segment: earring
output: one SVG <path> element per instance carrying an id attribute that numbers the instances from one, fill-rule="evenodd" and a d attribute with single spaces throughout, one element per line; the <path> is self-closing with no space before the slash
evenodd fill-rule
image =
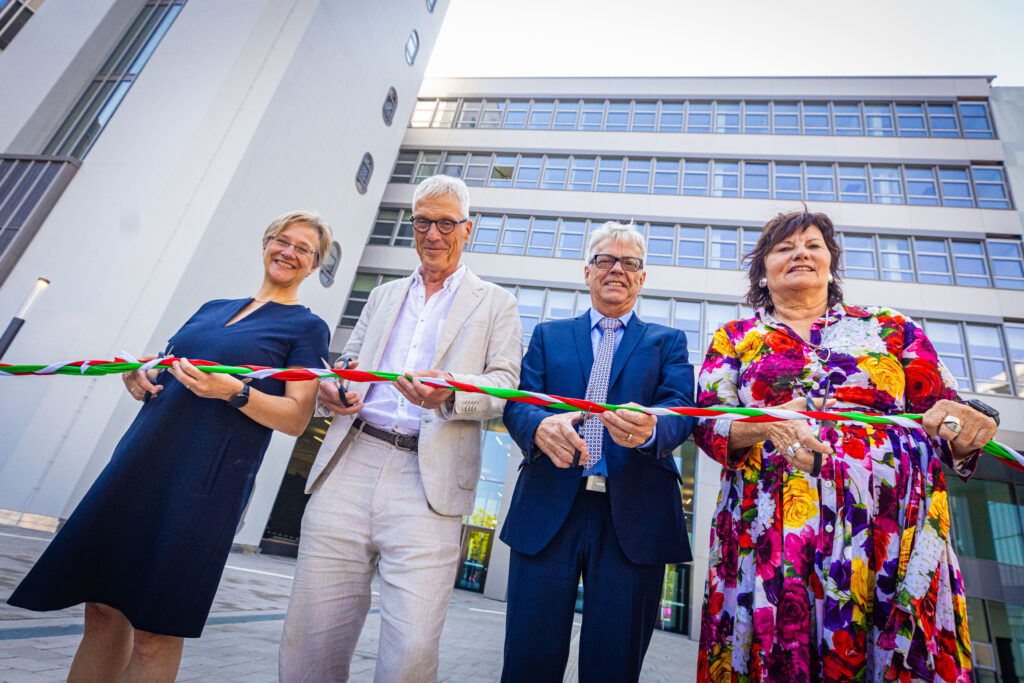
<path id="1" fill-rule="evenodd" d="M 834 277 L 832 273 L 829 273 L 827 279 L 829 283 L 833 283 L 834 281 Z"/>
<path id="2" fill-rule="evenodd" d="M 767 285 L 767 277 L 763 277 L 759 280 L 758 284 L 761 288 L 765 288 Z"/>

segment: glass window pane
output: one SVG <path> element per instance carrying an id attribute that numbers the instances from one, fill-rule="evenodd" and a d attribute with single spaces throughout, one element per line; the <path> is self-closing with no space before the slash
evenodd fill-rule
<path id="1" fill-rule="evenodd" d="M 569 190 L 584 191 L 590 191 L 593 186 L 596 159 L 592 157 L 573 157 L 571 161 L 571 167 L 569 185 Z"/>
<path id="2" fill-rule="evenodd" d="M 737 197 L 739 193 L 739 162 L 715 161 L 714 166 L 713 187 L 712 196 L 719 197 Z"/>
<path id="3" fill-rule="evenodd" d="M 910 252 L 910 240 L 906 238 L 899 238 L 879 236 L 880 260 L 882 268 L 882 276 L 883 280 L 905 281 L 909 282 L 914 280 Z"/>
<path id="4" fill-rule="evenodd" d="M 625 184 L 625 192 L 645 193 L 649 192 L 651 176 L 651 159 L 628 159 L 627 166 Z"/>
<path id="5" fill-rule="evenodd" d="M 801 178 L 801 168 L 800 164 L 780 163 L 776 162 L 774 165 L 775 175 L 775 197 L 779 199 L 801 199 L 803 196 Z"/>
<path id="6" fill-rule="evenodd" d="M 658 159 L 655 164 L 654 183 L 653 192 L 656 194 L 677 194 L 679 190 L 680 170 L 680 160 L 670 160 Z"/>
<path id="7" fill-rule="evenodd" d="M 557 130 L 572 130 L 576 128 L 579 111 L 579 100 L 558 100 L 556 109 L 553 128 Z"/>
<path id="8" fill-rule="evenodd" d="M 869 279 L 877 279 L 877 262 L 874 243 L 874 238 L 869 235 L 842 234 L 843 246 L 844 273 L 846 277 Z"/>
<path id="9" fill-rule="evenodd" d="M 683 129 L 683 110 L 684 106 L 683 102 L 662 102 L 659 115 L 659 132 L 681 132 Z"/>
<path id="10" fill-rule="evenodd" d="M 640 308 L 639 312 L 643 320 L 650 323 L 655 323 L 668 326 L 670 322 L 670 300 L 657 298 L 644 297 L 640 297 Z"/>
<path id="11" fill-rule="evenodd" d="M 871 174 L 873 199 L 874 203 L 893 204 L 903 204 L 903 196 L 899 168 L 895 166 L 886 166 L 872 165 L 870 170 Z"/>
<path id="12" fill-rule="evenodd" d="M 485 185 L 488 178 L 492 159 L 491 154 L 485 154 L 473 153 L 470 158 L 465 174 L 465 181 L 468 185 L 475 186 L 481 186 Z"/>
<path id="13" fill-rule="evenodd" d="M 709 267 L 723 269 L 736 269 L 738 265 L 739 248 L 738 244 L 739 230 L 730 228 L 711 228 L 711 235 Z"/>
<path id="14" fill-rule="evenodd" d="M 979 392 L 1011 395 L 1011 391 L 1000 330 L 995 325 L 965 324 L 967 341 L 972 361 L 972 368 L 975 382 L 974 389 Z"/>
<path id="15" fill-rule="evenodd" d="M 969 207 L 974 206 L 970 187 L 967 168 L 939 168 L 939 174 L 943 205 L 948 206 L 962 206 Z"/>
<path id="16" fill-rule="evenodd" d="M 699 368 L 703 358 L 706 347 L 701 344 L 700 334 L 701 326 L 701 304 L 697 302 L 675 300 L 673 304 L 673 311 L 672 326 L 685 332 L 690 363 Z"/>
<path id="17" fill-rule="evenodd" d="M 1024 398 L 1024 325 L 1014 324 L 1007 324 L 1003 326 L 1009 352 L 1009 356 L 1013 369 L 1016 386 L 1016 395 Z"/>
<path id="18" fill-rule="evenodd" d="M 533 129 L 541 129 L 545 130 L 550 129 L 552 121 L 554 108 L 554 102 L 538 100 L 534 102 L 530 112 L 528 128 Z"/>
<path id="19" fill-rule="evenodd" d="M 478 127 L 493 129 L 501 126 L 505 110 L 505 100 L 496 101 L 488 100 L 484 105 Z"/>
<path id="20" fill-rule="evenodd" d="M 543 157 L 539 155 L 524 155 L 519 158 L 519 163 L 516 172 L 514 186 L 518 188 L 530 188 L 535 189 L 538 187 L 540 176 L 540 170 Z"/>
<path id="21" fill-rule="evenodd" d="M 414 182 L 418 183 L 426 178 L 437 174 L 441 157 L 441 153 L 431 153 L 423 152 L 420 158 Z"/>
<path id="22" fill-rule="evenodd" d="M 923 282 L 943 284 L 952 284 L 953 280 L 946 240 L 915 238 L 914 244 L 917 256 L 918 279 Z"/>
<path id="23" fill-rule="evenodd" d="M 499 252 L 505 254 L 523 254 L 526 241 L 526 236 L 529 226 L 530 219 L 528 217 L 508 216 L 506 219 L 505 229 L 502 234 L 500 243 Z"/>
<path id="24" fill-rule="evenodd" d="M 533 225 L 530 233 L 529 244 L 527 248 L 527 254 L 534 256 L 552 256 L 555 240 L 555 235 L 557 231 L 558 221 L 556 218 L 550 218 L 536 217 L 533 221 Z"/>
<path id="25" fill-rule="evenodd" d="M 990 285 L 983 245 L 979 242 L 956 240 L 952 242 L 954 264 L 956 275 L 957 284 L 964 285 L 988 287 Z"/>
<path id="26" fill-rule="evenodd" d="M 476 128 L 479 122 L 482 105 L 482 101 L 478 100 L 464 100 L 457 119 L 456 127 L 461 128 Z"/>
<path id="27" fill-rule="evenodd" d="M 934 169 L 930 167 L 905 167 L 904 171 L 907 185 L 907 203 L 914 205 L 938 205 L 938 193 L 935 180 Z"/>
<path id="28" fill-rule="evenodd" d="M 767 198 L 770 196 L 769 189 L 769 167 L 768 163 L 744 162 L 744 170 L 743 197 L 752 197 Z"/>
<path id="29" fill-rule="evenodd" d="M 586 221 L 581 219 L 562 219 L 560 229 L 556 256 L 563 258 L 582 258 L 583 236 L 586 231 Z"/>
<path id="30" fill-rule="evenodd" d="M 947 481 L 950 518 L 957 551 L 965 556 L 1020 566 L 1024 564 L 1024 536 L 1021 532 L 1020 509 L 1012 496 L 1011 483 L 976 479 L 967 484 L 954 477 L 949 477 Z M 989 602 L 990 613 L 994 618 L 1003 607 L 1003 603 Z M 985 620 L 983 616 L 980 624 L 971 623 L 971 634 L 974 638 L 976 628 L 984 629 Z M 994 631 L 1007 622 L 1005 618 L 997 618 L 993 620 Z"/>
<path id="31" fill-rule="evenodd" d="M 798 103 L 785 103 L 775 102 L 773 105 L 773 125 L 775 134 L 799 134 Z"/>
<path id="32" fill-rule="evenodd" d="M 569 161 L 568 157 L 558 157 L 548 156 L 545 162 L 540 188 L 550 190 L 564 190 L 568 173 L 568 165 Z"/>
<path id="33" fill-rule="evenodd" d="M 840 201 L 847 202 L 858 202 L 863 203 L 868 201 L 866 174 L 866 166 L 860 165 L 839 164 L 838 168 L 839 174 Z"/>
<path id="34" fill-rule="evenodd" d="M 826 103 L 808 103 L 804 102 L 802 106 L 803 112 L 803 133 L 809 135 L 829 135 L 831 131 L 829 117 L 829 105 Z"/>
<path id="35" fill-rule="evenodd" d="M 442 100 L 438 102 L 436 113 L 432 123 L 432 127 L 449 128 L 453 125 L 458 105 L 458 100 L 450 99 L 452 100 Z"/>
<path id="36" fill-rule="evenodd" d="M 835 135 L 863 135 L 860 108 L 859 104 L 853 103 L 837 103 L 833 105 L 834 112 L 835 130 Z"/>
<path id="37" fill-rule="evenodd" d="M 707 196 L 708 192 L 708 179 L 710 162 L 706 161 L 699 161 L 685 160 L 683 191 L 683 195 L 692 195 Z"/>
<path id="38" fill-rule="evenodd" d="M 575 313 L 576 292 L 567 290 L 549 290 L 547 294 L 547 298 L 543 320 L 557 320 L 574 317 Z"/>
<path id="39" fill-rule="evenodd" d="M 806 165 L 807 187 L 807 199 L 817 201 L 835 201 L 836 197 L 835 192 L 834 167 L 830 164 L 808 164 Z"/>
<path id="40" fill-rule="evenodd" d="M 964 136 L 970 138 L 989 138 L 993 137 L 993 133 L 989 119 L 985 102 L 960 102 L 959 106 L 964 133 Z"/>
<path id="41" fill-rule="evenodd" d="M 865 125 L 868 136 L 893 136 L 895 133 L 891 108 L 888 103 L 883 103 L 873 104 L 869 103 L 864 105 L 865 120 Z"/>
<path id="42" fill-rule="evenodd" d="M 540 322 L 544 301 L 544 290 L 539 288 L 520 287 L 517 299 L 517 305 L 523 329 L 524 343 L 528 341 L 536 325 Z"/>
<path id="43" fill-rule="evenodd" d="M 971 171 L 974 181 L 975 194 L 978 206 L 984 208 L 1010 209 L 1010 205 L 1004 179 L 1002 168 L 993 166 L 972 166 Z"/>
<path id="44" fill-rule="evenodd" d="M 633 115 L 632 119 L 631 130 L 636 131 L 654 131 L 656 122 L 657 102 L 635 102 L 633 106 Z"/>
<path id="45" fill-rule="evenodd" d="M 481 215 L 473 231 L 473 246 L 472 251 L 493 253 L 497 251 L 498 238 L 503 221 L 503 217 L 499 215 Z"/>
<path id="46" fill-rule="evenodd" d="M 623 158 L 608 158 L 602 157 L 599 161 L 597 177 L 596 191 L 601 192 L 619 192 L 622 180 Z"/>
<path id="47" fill-rule="evenodd" d="M 740 132 L 740 102 L 715 102 L 715 121 L 714 132 L 718 133 L 733 134 Z"/>
<path id="48" fill-rule="evenodd" d="M 468 154 L 451 153 L 447 153 L 444 158 L 444 163 L 441 168 L 441 172 L 446 175 L 461 178 L 467 161 L 469 156 Z"/>
<path id="49" fill-rule="evenodd" d="M 613 101 L 608 103 L 605 125 L 605 130 L 612 131 L 624 131 L 628 129 L 630 109 L 630 102 L 626 101 Z"/>
<path id="50" fill-rule="evenodd" d="M 959 137 L 959 131 L 956 114 L 953 104 L 933 103 L 928 103 L 927 107 L 930 127 L 934 137 Z"/>
<path id="51" fill-rule="evenodd" d="M 490 187 L 511 187 L 512 179 L 516 161 L 516 155 L 497 155 L 494 162 L 489 183 Z"/>
<path id="52" fill-rule="evenodd" d="M 1022 260 L 1022 243 L 1018 240 L 1001 240 L 989 239 L 987 243 L 995 283 L 996 287 L 1015 289 L 1024 289 L 1024 260 Z"/>
<path id="53" fill-rule="evenodd" d="M 687 133 L 709 133 L 711 130 L 711 102 L 688 102 L 687 121 Z"/>
<path id="54" fill-rule="evenodd" d="M 664 264 L 671 265 L 673 261 L 673 249 L 675 238 L 675 226 L 653 224 L 649 226 L 647 238 L 647 264 Z"/>
<path id="55" fill-rule="evenodd" d="M 908 137 L 921 137 L 927 135 L 925 121 L 924 108 L 924 104 L 896 104 L 897 120 L 900 135 Z"/>
<path id="56" fill-rule="evenodd" d="M 676 265 L 702 268 L 706 266 L 705 255 L 707 235 L 707 229 L 702 227 L 683 226 L 679 228 L 678 253 Z"/>
<path id="57" fill-rule="evenodd" d="M 925 331 L 944 364 L 958 381 L 960 389 L 971 391 L 971 386 L 967 374 L 966 354 L 959 323 L 926 320 L 925 325 Z"/>
<path id="58" fill-rule="evenodd" d="M 747 134 L 766 134 L 770 132 L 770 124 L 769 103 L 765 102 L 758 103 L 752 102 L 744 102 L 744 126 L 743 131 Z"/>
<path id="59" fill-rule="evenodd" d="M 580 124 L 580 129 L 585 130 L 600 130 L 603 124 L 604 110 L 604 101 L 584 101 L 583 108 Z"/>
<path id="60" fill-rule="evenodd" d="M 508 104 L 503 127 L 507 129 L 525 129 L 527 113 L 529 106 L 529 101 L 512 101 Z"/>

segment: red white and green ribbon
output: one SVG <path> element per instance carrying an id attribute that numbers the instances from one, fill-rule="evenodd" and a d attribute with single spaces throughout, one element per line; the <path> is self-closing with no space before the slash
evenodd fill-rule
<path id="1" fill-rule="evenodd" d="M 768 422 L 795 419 L 814 419 L 823 421 L 897 425 L 910 429 L 922 429 L 920 414 L 887 415 L 847 411 L 794 411 L 778 408 L 718 407 L 712 408 L 623 406 L 516 389 L 484 387 L 441 378 L 419 377 L 420 381 L 431 386 L 463 392 L 484 394 L 502 399 L 563 410 L 588 411 L 595 414 L 611 410 L 627 409 L 658 416 L 674 415 L 747 422 Z M 187 359 L 196 367 L 206 372 L 229 374 L 256 379 L 272 378 L 287 381 L 319 380 L 323 381 L 390 382 L 407 375 L 392 372 L 321 368 L 305 368 L 289 369 L 250 365 L 228 366 L 205 360 Z M 170 367 L 177 357 L 156 358 L 142 364 L 125 352 L 124 357 L 109 361 L 98 360 L 65 362 L 46 365 L 12 365 L 0 363 L 0 376 L 41 375 L 62 375 L 91 376 L 117 374 L 138 369 L 145 370 Z M 991 440 L 982 450 L 1018 470 L 1024 472 L 1024 456 L 1009 447 Z"/>

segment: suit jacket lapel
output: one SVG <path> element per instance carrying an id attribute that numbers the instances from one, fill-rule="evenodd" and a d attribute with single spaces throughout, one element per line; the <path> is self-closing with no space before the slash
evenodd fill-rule
<path id="1" fill-rule="evenodd" d="M 635 313 L 626 328 L 623 338 L 614 354 L 612 367 L 610 373 L 608 386 L 610 391 L 615 382 L 635 348 L 645 332 L 646 325 Z"/>
<path id="2" fill-rule="evenodd" d="M 589 309 L 576 318 L 573 325 L 573 336 L 575 341 L 579 363 L 583 378 L 583 386 L 587 387 L 589 383 L 589 379 L 594 360 L 591 336 L 590 314 Z"/>
<path id="3" fill-rule="evenodd" d="M 454 297 L 439 339 L 438 339 L 431 367 L 436 369 L 440 360 L 449 349 L 457 334 L 464 325 L 483 297 L 484 291 L 483 282 L 468 269 Z"/>

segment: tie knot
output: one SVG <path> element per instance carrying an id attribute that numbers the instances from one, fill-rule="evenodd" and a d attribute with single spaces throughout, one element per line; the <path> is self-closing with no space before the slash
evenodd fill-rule
<path id="1" fill-rule="evenodd" d="M 601 319 L 598 323 L 602 331 L 617 330 L 622 326 L 622 322 L 618 319 L 614 319 L 605 317 Z"/>

